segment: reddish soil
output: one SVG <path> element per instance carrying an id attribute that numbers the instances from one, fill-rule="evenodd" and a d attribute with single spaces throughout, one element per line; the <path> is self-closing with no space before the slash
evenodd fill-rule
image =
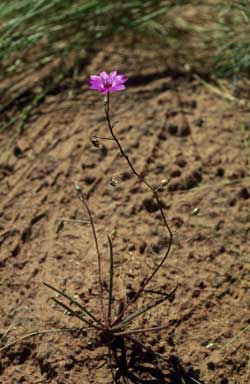
<path id="1" fill-rule="evenodd" d="M 249 248 L 250 226 L 250 157 L 249 130 L 250 112 L 241 110 L 217 96 L 184 71 L 173 73 L 161 62 L 156 62 L 155 53 L 137 52 L 110 53 L 104 52 L 97 54 L 81 72 L 75 88 L 61 87 L 59 94 L 48 95 L 35 111 L 20 137 L 1 163 L 0 207 L 1 287 L 0 299 L 1 319 L 1 347 L 29 332 L 70 327 L 81 327 L 81 321 L 68 316 L 49 299 L 54 294 L 41 283 L 46 281 L 76 297 L 99 315 L 97 262 L 91 229 L 88 224 L 65 223 L 64 228 L 59 231 L 57 219 L 64 218 L 85 220 L 87 216 L 73 186 L 76 181 L 89 195 L 89 205 L 93 213 L 103 257 L 103 269 L 107 278 L 108 262 L 107 234 L 113 234 L 115 269 L 115 300 L 125 296 L 129 286 L 136 289 L 141 281 L 160 261 L 167 247 L 168 239 L 158 211 L 149 191 L 137 181 L 111 141 L 104 141 L 99 149 L 92 146 L 89 138 L 94 134 L 106 137 L 108 133 L 100 93 L 88 91 L 87 78 L 103 69 L 110 70 L 117 68 L 129 77 L 126 91 L 111 96 L 111 112 L 113 121 L 119 120 L 115 130 L 136 168 L 154 185 L 166 178 L 170 178 L 169 185 L 159 193 L 172 231 L 176 232 L 171 254 L 148 288 L 169 292 L 177 286 L 174 298 L 145 314 L 130 327 L 168 325 L 165 330 L 136 337 L 142 342 L 165 357 L 164 361 L 150 362 L 140 350 L 129 368 L 131 383 L 173 383 L 246 384 L 250 382 L 250 269 Z M 0 383 L 56 383 L 61 384 L 112 383 L 111 371 L 107 364 L 107 348 L 95 346 L 95 332 L 50 333 L 25 339 L 1 352 Z M 156 295 L 146 293 L 134 306 L 139 307 Z M 189 217 L 194 207 L 199 207 L 200 215 Z M 112 176 L 119 182 L 116 189 L 109 184 Z M 6 133 L 1 142 L 2 149 L 8 137 Z"/>

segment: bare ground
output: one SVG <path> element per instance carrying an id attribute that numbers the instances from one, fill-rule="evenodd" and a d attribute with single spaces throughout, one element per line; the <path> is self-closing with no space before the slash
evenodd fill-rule
<path id="1" fill-rule="evenodd" d="M 100 94 L 87 90 L 87 77 L 104 69 L 108 71 L 117 68 L 128 76 L 129 80 L 126 92 L 116 93 L 111 97 L 111 112 L 114 121 L 120 120 L 115 129 L 137 170 L 156 186 L 164 178 L 170 178 L 169 184 L 160 194 L 169 223 L 175 234 L 173 248 L 165 264 L 149 287 L 167 292 L 178 286 L 174 300 L 163 304 L 138 320 L 137 326 L 152 326 L 168 324 L 167 328 L 155 334 L 142 335 L 138 338 L 155 351 L 163 354 L 167 361 L 156 363 L 139 358 L 131 369 L 131 381 L 141 383 L 186 383 L 247 384 L 250 380 L 250 317 L 249 313 L 250 261 L 249 256 L 250 216 L 249 111 L 242 111 L 211 93 L 188 73 L 168 70 L 162 62 L 156 61 L 154 53 L 122 51 L 122 55 L 111 53 L 108 48 L 95 56 L 79 75 L 77 87 L 70 91 L 62 88 L 58 94 L 48 95 L 35 111 L 21 136 L 1 162 L 0 205 L 1 286 L 0 299 L 2 346 L 31 331 L 80 326 L 79 321 L 67 316 L 50 301 L 51 293 L 41 282 L 46 281 L 76 296 L 98 314 L 97 262 L 90 226 L 86 224 L 66 223 L 63 230 L 58 230 L 57 218 L 83 219 L 87 217 L 73 187 L 76 181 L 89 195 L 89 204 L 94 216 L 103 257 L 104 270 L 107 277 L 108 263 L 107 232 L 114 236 L 115 278 L 115 298 L 123 297 L 129 287 L 136 288 L 140 282 L 161 259 L 168 242 L 168 238 L 151 195 L 132 175 L 112 142 L 103 140 L 101 148 L 93 147 L 89 138 L 95 134 L 106 137 L 108 133 Z M 50 333 L 45 335 L 28 338 L 1 352 L 0 379 L 2 383 L 104 383 L 111 383 L 111 371 L 105 362 L 106 348 L 95 348 L 95 334 Z M 199 207 L 200 215 L 189 218 L 194 207 Z M 118 181 L 117 189 L 109 185 L 112 177 Z M 2 148 L 9 136 L 5 133 L 0 144 Z M 145 296 L 137 305 L 147 300 Z"/>

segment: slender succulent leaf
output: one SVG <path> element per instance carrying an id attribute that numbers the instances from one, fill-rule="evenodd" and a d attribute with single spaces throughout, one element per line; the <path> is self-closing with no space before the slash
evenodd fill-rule
<path id="1" fill-rule="evenodd" d="M 85 318 L 84 318 L 76 312 L 71 309 L 71 308 L 55 298 L 52 298 L 53 301 L 60 306 L 65 310 L 71 314 L 72 316 L 76 317 L 82 321 L 87 324 L 91 327 L 96 328 L 96 327 L 93 323 L 89 321 Z"/>
<path id="2" fill-rule="evenodd" d="M 108 319 L 109 325 L 111 322 L 112 302 L 113 296 L 113 246 L 112 241 L 109 235 L 108 236 L 110 259 L 110 265 L 109 284 L 109 290 L 108 309 Z"/>
<path id="3" fill-rule="evenodd" d="M 67 294 L 60 290 L 45 282 L 43 282 L 44 285 L 61 295 L 66 298 L 71 302 L 77 306 L 79 308 L 88 316 L 98 324 L 101 326 L 102 326 L 102 324 L 92 313 L 79 303 Z"/>

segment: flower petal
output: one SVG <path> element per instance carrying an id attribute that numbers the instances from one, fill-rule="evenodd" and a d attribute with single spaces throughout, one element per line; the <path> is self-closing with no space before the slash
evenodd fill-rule
<path id="1" fill-rule="evenodd" d="M 94 84 L 90 86 L 89 89 L 94 90 L 96 90 L 100 92 L 102 91 L 102 87 L 101 87 L 97 85 Z"/>
<path id="2" fill-rule="evenodd" d="M 89 89 L 93 90 L 97 90 L 99 92 L 103 94 L 107 94 L 109 92 L 114 92 L 122 90 L 126 89 L 125 88 L 124 84 L 128 79 L 122 74 L 117 75 L 117 70 L 112 70 L 109 74 L 104 71 L 100 72 L 99 76 L 95 75 L 91 75 L 89 78 Z"/>
<path id="3" fill-rule="evenodd" d="M 124 88 L 126 87 L 122 84 L 118 84 L 120 85 L 115 85 L 110 88 L 110 92 L 114 92 L 122 90 L 126 89 Z"/>
<path id="4" fill-rule="evenodd" d="M 94 78 L 93 78 L 89 80 L 89 84 L 91 85 L 95 85 L 102 86 L 102 84 L 103 84 L 101 79 L 98 77 Z"/>
<path id="5" fill-rule="evenodd" d="M 117 76 L 117 70 L 113 70 L 115 71 L 110 72 L 109 76 L 109 80 L 110 80 L 112 84 L 113 80 L 114 82 Z"/>
<path id="6" fill-rule="evenodd" d="M 92 81 L 100 80 L 100 76 L 95 75 L 91 75 L 89 80 Z"/>
<path id="7" fill-rule="evenodd" d="M 104 71 L 100 72 L 100 75 L 99 75 L 102 80 L 107 81 L 109 79 L 109 75 Z"/>
<path id="8" fill-rule="evenodd" d="M 124 83 L 129 79 L 127 78 L 122 74 L 121 75 L 117 75 L 116 78 L 116 82 L 119 83 Z"/>
<path id="9" fill-rule="evenodd" d="M 106 94 L 111 91 L 109 90 L 111 89 L 104 88 L 100 91 L 102 94 Z"/>

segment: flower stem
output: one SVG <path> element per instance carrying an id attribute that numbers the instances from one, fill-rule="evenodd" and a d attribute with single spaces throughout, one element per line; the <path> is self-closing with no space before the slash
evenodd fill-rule
<path id="1" fill-rule="evenodd" d="M 170 252 L 173 240 L 173 234 L 168 223 L 164 212 L 156 189 L 151 186 L 137 171 L 133 165 L 127 154 L 122 147 L 120 142 L 114 131 L 114 123 L 112 126 L 110 115 L 110 96 L 108 92 L 104 104 L 104 109 L 109 130 L 112 137 L 120 151 L 121 154 L 128 164 L 133 173 L 139 180 L 142 183 L 150 190 L 153 196 L 157 203 L 158 208 L 160 212 L 162 219 L 168 233 L 169 239 L 167 249 L 163 257 L 160 262 L 152 272 L 152 273 L 147 276 L 142 283 L 140 287 L 135 295 L 127 304 L 124 308 L 124 313 L 126 309 L 127 311 L 128 306 L 134 302 L 139 297 L 146 286 L 153 278 L 165 262 Z"/>
<path id="2" fill-rule="evenodd" d="M 98 271 L 99 285 L 100 301 L 102 314 L 104 317 L 104 312 L 103 293 L 102 270 L 101 267 L 101 254 L 99 248 L 97 236 L 95 227 L 91 212 L 89 207 L 85 196 L 81 189 L 78 185 L 75 185 L 76 190 L 79 194 L 80 202 L 81 200 L 84 206 L 87 211 L 92 230 L 93 235 L 96 249 L 98 264 Z"/>

